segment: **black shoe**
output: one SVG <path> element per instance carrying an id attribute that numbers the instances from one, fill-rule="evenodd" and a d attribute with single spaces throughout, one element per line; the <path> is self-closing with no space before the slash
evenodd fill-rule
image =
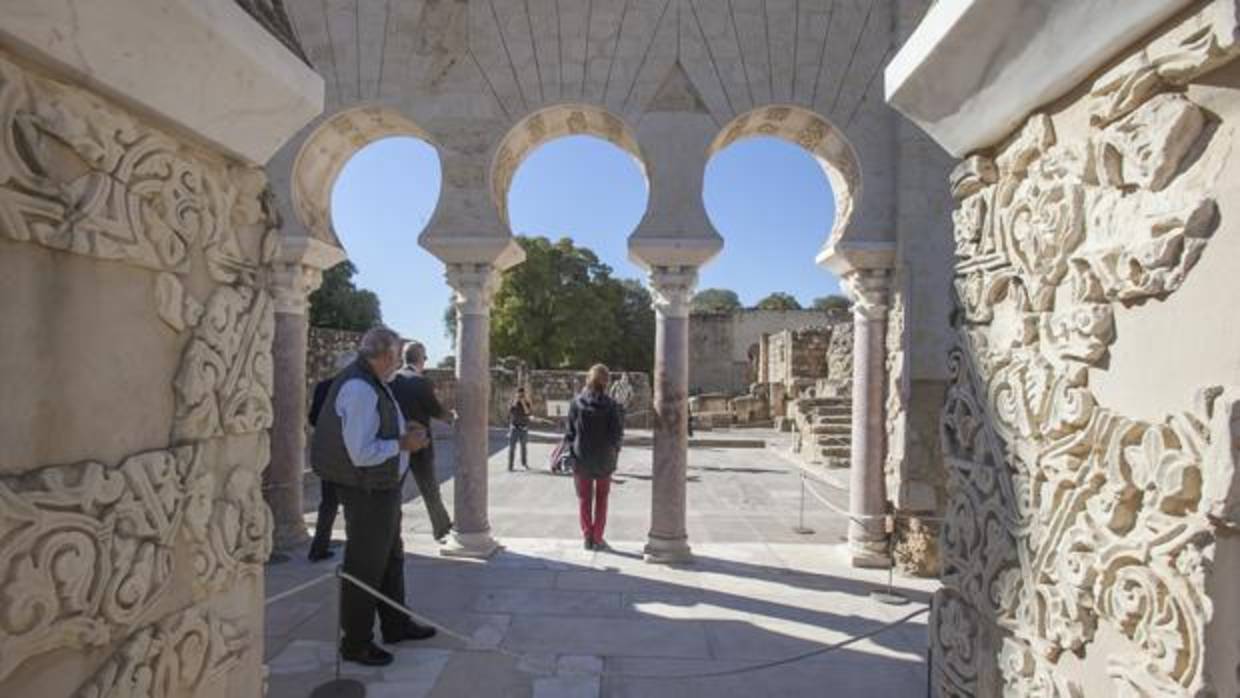
<path id="1" fill-rule="evenodd" d="M 421 640 L 430 638 L 436 635 L 437 630 L 433 627 L 419 624 L 410 620 L 403 630 L 403 634 L 393 635 L 386 632 L 383 634 L 384 642 L 388 644 L 392 644 L 400 642 L 404 640 Z"/>
<path id="2" fill-rule="evenodd" d="M 595 548 L 594 542 L 589 538 L 585 538 L 583 546 L 587 550 L 594 550 Z"/>
<path id="3" fill-rule="evenodd" d="M 604 540 L 600 539 L 593 542 L 593 549 L 597 551 L 607 551 L 611 550 L 610 546 Z"/>
<path id="4" fill-rule="evenodd" d="M 362 664 L 368 666 L 386 666 L 391 664 L 394 660 L 394 655 L 381 648 L 373 643 L 359 650 L 349 650 L 341 649 L 341 658 L 346 661 Z"/>
<path id="5" fill-rule="evenodd" d="M 327 549 L 329 550 L 312 549 L 307 556 L 310 562 L 316 562 L 332 558 L 335 554 L 333 550 Z"/>

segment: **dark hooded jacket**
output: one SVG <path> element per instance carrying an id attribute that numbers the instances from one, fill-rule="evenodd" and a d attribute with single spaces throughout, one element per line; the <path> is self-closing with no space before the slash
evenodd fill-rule
<path id="1" fill-rule="evenodd" d="M 575 464 L 574 469 L 576 473 L 592 479 L 608 478 L 616 469 L 618 456 L 623 438 L 623 422 L 618 404 L 606 394 L 587 390 L 578 395 L 570 406 L 565 440 L 569 443 Z"/>

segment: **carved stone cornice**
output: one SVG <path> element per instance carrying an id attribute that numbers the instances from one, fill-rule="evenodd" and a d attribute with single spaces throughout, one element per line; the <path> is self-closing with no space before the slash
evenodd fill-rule
<path id="1" fill-rule="evenodd" d="M 698 272 L 696 267 L 652 267 L 649 274 L 654 310 L 664 317 L 683 318 L 690 314 L 692 297 L 697 284 Z"/>
<path id="2" fill-rule="evenodd" d="M 500 272 L 491 264 L 447 264 L 445 275 L 447 283 L 454 290 L 454 302 L 457 312 L 462 315 L 489 315 L 492 300 L 500 285 Z"/>
<path id="3" fill-rule="evenodd" d="M 858 316 L 867 320 L 880 320 L 885 318 L 890 304 L 892 280 L 892 271 L 888 269 L 857 269 L 845 275 L 841 281 L 848 295 L 854 300 L 853 310 Z"/>

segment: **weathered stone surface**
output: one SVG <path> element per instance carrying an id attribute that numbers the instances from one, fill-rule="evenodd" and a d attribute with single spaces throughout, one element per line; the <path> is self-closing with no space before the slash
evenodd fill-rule
<path id="1" fill-rule="evenodd" d="M 0 383 L 33 389 L 14 392 L 3 412 L 4 467 L 0 469 L 0 694 L 81 696 L 256 694 L 261 689 L 261 565 L 270 551 L 271 518 L 258 485 L 267 462 L 272 390 L 273 300 L 269 280 L 276 247 L 274 216 L 261 172 L 175 138 L 96 95 L 21 67 L 0 54 L 0 122 L 11 137 L 0 147 L 0 235 L 6 259 L 18 266 L 35 264 L 57 280 L 52 287 L 36 275 L 17 273 L 7 277 L 3 329 L 6 346 L 16 346 L 31 313 L 61 304 L 83 328 L 116 342 L 95 349 L 115 366 L 45 382 L 23 362 L 0 362 Z M 129 430 L 127 411 L 150 424 L 111 439 L 101 439 L 75 415 L 78 404 L 94 408 L 88 420 L 106 430 Z M 124 313 L 80 312 L 93 303 L 125 301 Z M 42 319 L 60 325 L 58 343 L 77 337 L 60 315 Z M 28 353 L 54 369 L 58 354 L 37 349 Z M 130 381 L 129 363 L 142 367 L 140 379 Z M 75 662 L 54 661 L 67 653 L 90 659 Z M 80 357 L 93 342 L 71 342 Z"/>
<path id="2" fill-rule="evenodd" d="M 1173 334 L 1131 334 L 1140 318 L 1175 308 L 1181 328 L 1203 321 L 1201 304 L 1235 296 L 1239 288 L 1228 264 L 1204 264 L 1213 251 L 1234 251 L 1239 229 L 1221 203 L 1233 194 L 1237 71 L 1229 67 L 1211 79 L 1227 88 L 1197 87 L 1192 80 L 1221 62 L 1216 36 L 1234 37 L 1233 2 L 1210 2 L 1166 27 L 1103 75 L 1090 93 L 1028 117 L 1021 129 L 994 153 L 975 154 L 955 174 L 957 345 L 951 355 L 953 373 L 941 426 L 950 498 L 941 538 L 944 589 L 939 593 L 930 627 L 935 656 L 934 681 L 940 695 L 1229 695 L 1236 692 L 1240 647 L 1209 640 L 1239 612 L 1234 601 L 1234 532 L 1219 514 L 1234 507 L 1234 360 L 1240 345 L 1198 352 L 1201 373 L 1228 387 L 1179 380 L 1143 400 L 1114 386 L 1143 384 L 1148 375 L 1170 370 L 1164 352 L 1181 340 Z M 1198 299 L 1196 307 L 1178 301 L 1185 292 Z M 1215 112 L 1209 116 L 1197 100 L 1208 100 Z"/>

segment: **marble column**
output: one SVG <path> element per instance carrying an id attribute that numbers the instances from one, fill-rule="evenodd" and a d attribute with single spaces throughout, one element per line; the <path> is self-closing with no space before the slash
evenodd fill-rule
<path id="1" fill-rule="evenodd" d="M 856 567 L 889 567 L 891 563 L 885 526 L 881 517 L 887 510 L 884 469 L 886 431 L 884 413 L 886 378 L 886 332 L 891 276 L 889 269 L 859 269 L 846 275 L 843 280 L 854 302 L 854 371 L 852 401 L 852 433 L 850 483 L 850 510 L 854 516 L 867 517 L 849 522 L 848 544 L 851 563 Z"/>
<path id="2" fill-rule="evenodd" d="M 488 517 L 488 483 L 490 372 L 489 323 L 490 303 L 499 283 L 499 271 L 491 264 L 455 264 L 447 264 L 447 281 L 455 293 L 454 302 L 457 314 L 456 357 L 456 402 L 455 443 L 456 463 L 454 479 L 454 535 L 440 551 L 445 556 L 486 558 L 500 547 L 492 537 Z"/>
<path id="3" fill-rule="evenodd" d="M 308 320 L 308 295 L 321 284 L 323 270 L 345 259 L 342 250 L 307 237 L 288 237 L 282 243 L 281 250 L 273 264 L 270 289 L 275 302 L 275 334 L 273 344 L 273 421 L 271 429 L 271 461 L 264 473 L 264 497 L 273 514 L 273 550 L 281 554 L 297 553 L 309 540 L 303 517 L 303 476 L 306 465 L 306 363 Z"/>
<path id="4" fill-rule="evenodd" d="M 650 274 L 656 317 L 656 343 L 654 377 L 654 398 L 653 469 L 651 525 L 643 555 L 648 562 L 669 563 L 690 561 L 692 557 L 687 534 L 686 478 L 688 442 L 689 329 L 690 303 L 697 279 L 697 267 L 653 267 Z"/>

